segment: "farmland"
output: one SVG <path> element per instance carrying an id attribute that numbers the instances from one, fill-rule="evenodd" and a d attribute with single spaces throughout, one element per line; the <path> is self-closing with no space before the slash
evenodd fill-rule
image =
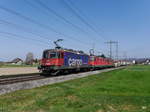
<path id="1" fill-rule="evenodd" d="M 17 65 L 13 64 L 15 65 L 11 64 L 0 64 L 0 68 L 5 68 L 18 67 L 37 67 L 38 65 L 39 64 L 32 65 L 28 65 L 24 64 L 20 65 Z"/>
<path id="2" fill-rule="evenodd" d="M 2 67 L 4 68 L 0 68 L 0 76 L 5 75 L 11 75 L 24 74 L 34 73 L 38 73 L 39 72 L 37 68 L 38 67 Z"/>
<path id="3" fill-rule="evenodd" d="M 98 74 L 79 79 L 72 80 L 61 83 L 45 86 L 33 89 L 27 90 L 23 90 L 3 95 L 0 96 L 0 111 L 8 112 L 13 110 L 13 112 L 49 112 L 106 112 L 142 112 L 146 112 L 150 111 L 150 74 L 150 66 L 131 66 L 121 70 L 117 70 L 110 72 Z"/>

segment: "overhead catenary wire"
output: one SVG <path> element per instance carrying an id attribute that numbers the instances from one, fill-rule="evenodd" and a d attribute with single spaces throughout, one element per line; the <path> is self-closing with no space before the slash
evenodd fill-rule
<path id="1" fill-rule="evenodd" d="M 35 20 L 23 15 L 23 14 L 17 12 L 13 10 L 0 5 L 0 9 L 1 9 L 7 12 L 22 18 L 25 20 L 37 25 L 43 28 L 48 29 L 49 29 L 54 32 L 60 35 L 61 35 L 61 33 L 50 27 L 46 25 L 40 23 Z"/>
<path id="2" fill-rule="evenodd" d="M 50 43 L 43 41 L 39 40 L 27 37 L 13 33 L 8 32 L 4 31 L 0 31 L 0 34 L 4 34 L 8 35 L 12 37 L 16 37 L 20 39 L 21 39 L 29 40 L 30 42 L 30 40 L 35 42 L 39 42 L 37 43 L 48 45 Z M 0 38 L 2 38 L 1 36 Z"/>
<path id="3" fill-rule="evenodd" d="M 87 18 L 85 19 L 88 20 L 90 24 L 95 28 L 96 31 L 97 29 L 97 33 L 100 35 L 102 34 L 100 34 L 98 29 L 99 29 L 96 24 L 87 17 L 83 12 L 83 11 L 78 8 L 72 1 L 73 0 L 68 0 L 68 1 L 70 4 L 74 9 L 75 10 L 82 15 L 83 18 Z M 103 36 L 103 38 L 107 38 L 108 40 L 108 38 Z M 102 30 L 101 32 L 103 32 Z M 93 25 L 94 25 L 95 26 L 93 26 Z"/>
<path id="4" fill-rule="evenodd" d="M 54 14 L 56 17 L 62 20 L 64 20 L 62 21 L 66 24 L 64 25 L 69 24 L 73 27 L 83 32 L 84 32 L 84 34 L 88 35 L 85 37 L 87 37 L 91 38 L 90 34 L 88 34 L 90 33 L 84 30 L 78 26 L 74 24 L 70 21 L 68 20 L 64 17 L 59 14 L 54 10 L 49 7 L 41 1 L 39 0 L 34 0 L 34 2 L 38 4 L 38 5 L 44 9 L 45 9 L 45 11 L 41 11 L 47 16 L 51 18 L 51 16 L 48 16 L 50 13 Z M 31 6 L 31 7 L 36 9 L 40 7 L 37 7 L 37 5 L 28 0 L 24 0 L 27 4 Z M 83 43 L 86 44 L 87 47 L 87 43 L 88 44 L 90 45 L 92 43 L 88 43 L 87 42 L 79 40 Z M 48 11 L 48 13 L 45 12 Z"/>
<path id="5" fill-rule="evenodd" d="M 0 9 L 1 9 L 7 12 L 17 16 L 25 20 L 37 25 L 47 30 L 51 30 L 51 31 L 56 33 L 57 34 L 61 36 L 61 35 L 71 40 L 74 40 L 83 45 L 84 43 L 84 46 L 87 46 L 87 43 L 83 41 L 82 41 L 79 39 L 77 39 L 71 36 L 65 35 L 67 34 L 62 33 L 51 27 L 47 25 L 40 23 L 35 20 L 30 18 L 31 17 L 24 16 L 24 15 L 13 10 L 0 5 Z"/>
<path id="6" fill-rule="evenodd" d="M 31 42 L 30 40 L 24 39 L 23 38 L 19 38 L 19 37 L 12 37 L 12 36 L 11 37 L 9 35 L 7 36 L 4 34 L 4 35 L 0 35 L 0 36 L 2 36 L 2 38 L 8 38 L 9 40 L 11 39 L 15 41 L 20 41 L 20 42 L 23 42 L 23 40 L 26 40 L 29 41 L 29 42 L 26 42 L 26 44 L 28 44 L 31 45 L 31 44 L 28 43 Z M 32 44 L 32 45 L 36 45 L 36 46 L 43 46 L 43 47 L 46 47 L 47 49 L 48 45 L 45 44 L 41 44 L 41 43 L 34 43 L 34 44 Z M 5 35 L 5 36 L 4 36 Z M 33 43 L 33 42 L 32 42 Z"/>
<path id="7" fill-rule="evenodd" d="M 107 41 L 108 39 L 108 38 L 103 36 L 98 32 L 100 31 L 97 31 L 95 27 L 96 25 L 93 26 L 93 24 L 89 24 L 91 23 L 87 21 L 84 17 L 84 15 L 81 10 L 78 9 L 71 0 L 66 0 L 65 2 L 65 0 L 62 0 L 65 5 L 73 14 L 77 16 L 80 20 L 81 21 L 86 25 L 92 30 L 100 37 L 104 40 Z M 67 3 L 66 1 L 68 1 Z"/>
<path id="8" fill-rule="evenodd" d="M 13 23 L 5 20 L 0 19 L 0 24 L 8 25 L 14 27 L 15 28 L 23 31 L 31 34 L 34 35 L 39 36 L 35 38 L 38 38 L 47 40 L 51 39 L 50 38 L 42 35 L 37 32 L 39 31 L 32 31 L 34 30 L 20 25 L 18 24 Z M 35 32 L 36 32 L 36 33 L 35 34 Z"/>
<path id="9" fill-rule="evenodd" d="M 46 5 L 46 4 L 39 0 L 34 0 L 34 2 L 38 4 L 40 6 L 45 10 L 51 13 L 57 17 L 64 22 L 70 25 L 74 28 L 80 31 L 85 33 L 86 35 L 90 32 L 88 32 L 85 30 L 84 30 L 80 27 L 70 21 L 61 15 L 51 8 Z M 35 7 L 35 5 L 31 3 L 31 0 L 30 2 L 27 0 L 23 0 L 25 1 L 33 7 Z M 47 15 L 50 13 L 45 14 Z M 43 12 L 44 12 L 44 11 L 43 10 Z"/>
<path id="10" fill-rule="evenodd" d="M 41 38 L 43 40 L 44 35 L 43 37 L 41 34 L 37 34 L 37 31 L 35 34 L 32 30 L 32 29 L 27 28 L 23 26 L 17 24 L 4 20 L 0 19 L 0 24 L 7 25 L 9 25 L 17 29 L 21 30 L 25 32 L 30 33 L 34 35 L 37 35 L 40 40 Z M 46 37 L 45 36 L 45 40 L 50 41 L 48 37 Z M 39 37 L 40 35 L 40 38 Z M 37 38 L 37 37 L 36 36 L 36 38 Z M 51 43 L 52 43 L 52 42 L 51 41 Z"/>
<path id="11" fill-rule="evenodd" d="M 62 0 L 65 5 L 66 7 L 67 5 L 67 7 L 73 14 L 79 18 L 81 22 L 82 22 L 87 26 L 94 32 L 104 40 L 107 40 L 105 38 L 101 36 L 98 32 L 93 26 L 94 25 L 92 25 L 87 21 L 85 21 L 87 20 L 83 18 L 78 12 L 79 11 L 74 10 L 76 9 L 72 7 L 69 3 L 69 0 L 67 0 L 68 2 L 67 2 L 64 0 Z"/>
<path id="12" fill-rule="evenodd" d="M 26 40 L 34 42 L 34 44 L 39 45 L 40 45 L 48 47 L 49 45 L 49 43 L 47 42 L 36 39 L 25 36 L 23 36 L 19 34 L 12 33 L 4 31 L 0 31 L 0 34 L 4 34 L 12 37 L 5 37 L 8 38 L 12 39 L 13 38 L 19 40 L 17 39 L 22 40 Z M 2 36 L 0 36 L 0 38 L 5 38 Z M 15 37 L 17 38 L 14 38 Z"/>

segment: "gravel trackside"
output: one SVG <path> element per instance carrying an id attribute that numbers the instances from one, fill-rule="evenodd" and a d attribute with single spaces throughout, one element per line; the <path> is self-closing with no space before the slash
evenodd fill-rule
<path id="1" fill-rule="evenodd" d="M 38 67 L 11 67 L 9 68 L 0 68 L 0 76 L 5 75 L 11 75 L 24 74 L 34 73 L 38 73 L 39 72 L 37 68 Z"/>

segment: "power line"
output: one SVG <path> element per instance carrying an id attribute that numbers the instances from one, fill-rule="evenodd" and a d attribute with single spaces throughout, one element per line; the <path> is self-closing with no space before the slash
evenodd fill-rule
<path id="1" fill-rule="evenodd" d="M 49 7 L 41 1 L 39 0 L 34 0 L 34 2 L 35 2 L 39 5 L 44 9 L 53 14 L 57 17 L 64 21 L 65 23 L 69 24 L 73 27 L 79 30 L 80 31 L 84 32 L 85 34 L 89 33 L 78 26 L 74 24 L 68 20 L 64 17 L 57 13 L 56 11 Z M 32 3 L 30 3 L 30 5 L 34 7 Z M 28 3 L 30 2 L 27 0 L 24 1 L 28 1 Z M 49 14 L 49 13 L 48 12 L 48 14 Z"/>
<path id="2" fill-rule="evenodd" d="M 75 7 L 73 8 L 77 10 L 76 11 L 82 15 L 82 17 L 88 19 L 88 21 L 91 21 L 88 23 L 91 23 L 95 26 L 93 27 L 97 27 L 94 29 L 98 31 L 96 32 L 100 35 L 101 35 L 97 29 L 99 29 L 95 23 L 94 25 L 94 22 L 90 20 L 89 19 L 79 8 L 75 6 L 75 4 L 71 1 L 73 0 L 68 0 L 68 2 L 73 6 L 71 7 Z M 105 36 L 105 38 L 106 38 L 106 37 Z"/>
<path id="3" fill-rule="evenodd" d="M 1 9 L 7 12 L 22 18 L 25 20 L 37 25 L 46 29 L 49 29 L 54 32 L 60 35 L 61 35 L 61 33 L 56 31 L 56 30 L 46 25 L 40 23 L 26 16 L 22 15 L 22 14 L 7 8 L 2 6 L 0 6 L 0 10 Z"/>
<path id="4" fill-rule="evenodd" d="M 51 18 L 52 17 L 48 16 L 50 14 L 45 12 L 46 11 L 47 11 L 53 14 L 58 18 L 62 20 L 63 20 L 63 21 L 65 24 L 66 26 L 66 23 L 69 24 L 76 29 L 78 29 L 80 31 L 84 32 L 84 34 L 85 34 L 89 37 L 92 37 L 90 36 L 89 36 L 89 32 L 88 32 L 84 30 L 78 26 L 74 24 L 68 20 L 64 17 L 59 14 L 54 10 L 49 7 L 41 1 L 39 0 L 34 0 L 34 2 L 41 6 L 44 10 L 45 9 L 46 10 L 41 12 L 43 12 L 49 17 Z M 28 3 L 33 9 L 33 7 L 37 9 L 38 7 L 34 4 L 28 0 L 23 0 L 27 2 L 25 3 Z M 83 42 L 82 40 L 83 43 L 87 45 L 87 44 L 91 44 L 89 43 L 85 43 L 85 41 Z"/>
<path id="5" fill-rule="evenodd" d="M 38 38 L 49 40 L 49 37 L 42 36 L 41 34 L 37 34 L 37 30 L 35 34 L 34 31 L 31 29 L 25 27 L 11 22 L 4 20 L 0 19 L 0 24 L 9 25 L 15 28 L 23 31 L 31 34 L 34 35 L 38 36 Z"/>
<path id="6" fill-rule="evenodd" d="M 43 36 L 44 38 L 45 39 L 49 41 L 49 38 L 41 35 L 42 34 L 35 34 L 38 32 L 35 33 L 32 31 L 33 30 L 28 28 L 14 23 L 0 19 L 0 24 L 9 25 L 17 29 L 21 30 L 25 32 L 30 33 L 33 35 L 39 36 L 38 37 L 38 38 L 43 40 Z M 36 38 L 37 38 L 37 37 L 36 36 Z"/>
<path id="7" fill-rule="evenodd" d="M 83 42 L 82 41 L 75 38 L 71 36 L 67 36 L 66 34 L 59 32 L 56 30 L 44 24 L 42 24 L 36 21 L 35 20 L 23 15 L 22 14 L 7 8 L 0 5 L 0 9 L 1 9 L 7 12 L 17 16 L 25 20 L 37 25 L 47 30 L 49 29 L 50 30 L 58 34 L 59 35 L 61 35 L 67 37 L 69 39 L 73 40 L 78 41 L 78 42 L 83 44 L 84 43 L 87 47 L 87 43 Z"/>
<path id="8" fill-rule="evenodd" d="M 0 31 L 0 34 L 4 34 L 8 35 L 12 37 L 17 37 L 17 39 L 31 40 L 32 41 L 37 42 L 43 45 L 48 45 L 49 43 L 39 40 L 26 37 L 24 37 L 24 36 L 12 33 L 3 31 Z M 21 39 L 21 37 L 22 37 L 22 38 Z"/>
<path id="9" fill-rule="evenodd" d="M 36 45 L 36 46 L 43 46 L 44 48 L 48 48 L 49 46 L 45 44 L 39 43 L 38 42 L 31 44 L 32 42 L 30 40 L 24 39 L 25 38 L 13 37 L 12 36 L 10 37 L 9 35 L 7 36 L 5 35 L 5 36 L 4 35 L 1 35 L 2 36 L 2 38 L 8 38 L 9 41 L 10 39 L 15 41 L 20 41 L 20 42 L 25 43 L 26 42 L 26 44 L 28 44 L 27 46 Z M 14 46 L 14 45 L 17 45 L 17 44 L 15 44 L 13 45 L 13 42 L 12 45 Z M 29 41 L 27 42 L 27 41 Z M 26 40 L 26 41 L 25 40 Z M 25 42 L 24 41 L 25 41 Z M 30 44 L 29 44 L 30 43 Z"/>
<path id="10" fill-rule="evenodd" d="M 27 39 L 16 37 L 11 37 L 13 36 L 9 37 L 8 38 L 9 34 L 7 37 L 5 36 L 0 37 L 3 38 L 14 39 L 16 41 L 20 40 L 18 41 L 22 42 L 24 42 L 22 41 Z M 44 44 L 39 43 L 35 43 L 32 45 L 43 46 L 48 47 Z M 28 39 L 28 41 L 29 41 L 29 40 Z M 28 44 L 28 43 L 27 42 L 27 44 Z"/>
<path id="11" fill-rule="evenodd" d="M 79 11 L 77 11 L 73 8 L 70 6 L 72 5 L 68 5 L 70 4 L 71 4 L 69 1 L 69 0 L 68 1 L 69 3 L 69 4 L 68 3 L 64 0 L 62 0 L 65 5 L 69 8 L 71 12 L 75 14 L 79 19 L 93 31 L 97 34 L 99 35 L 99 34 L 94 27 L 81 16 L 78 12 Z M 104 40 L 106 39 L 101 36 L 100 37 L 103 38 Z"/>

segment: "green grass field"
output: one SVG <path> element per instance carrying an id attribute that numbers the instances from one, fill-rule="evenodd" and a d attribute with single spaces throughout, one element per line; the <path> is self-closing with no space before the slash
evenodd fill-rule
<path id="1" fill-rule="evenodd" d="M 121 70 L 117 70 L 110 72 L 94 75 L 79 79 L 68 81 L 61 83 L 46 86 L 28 90 L 23 90 L 0 96 L 0 112 L 150 112 L 150 66 L 131 66 Z"/>

